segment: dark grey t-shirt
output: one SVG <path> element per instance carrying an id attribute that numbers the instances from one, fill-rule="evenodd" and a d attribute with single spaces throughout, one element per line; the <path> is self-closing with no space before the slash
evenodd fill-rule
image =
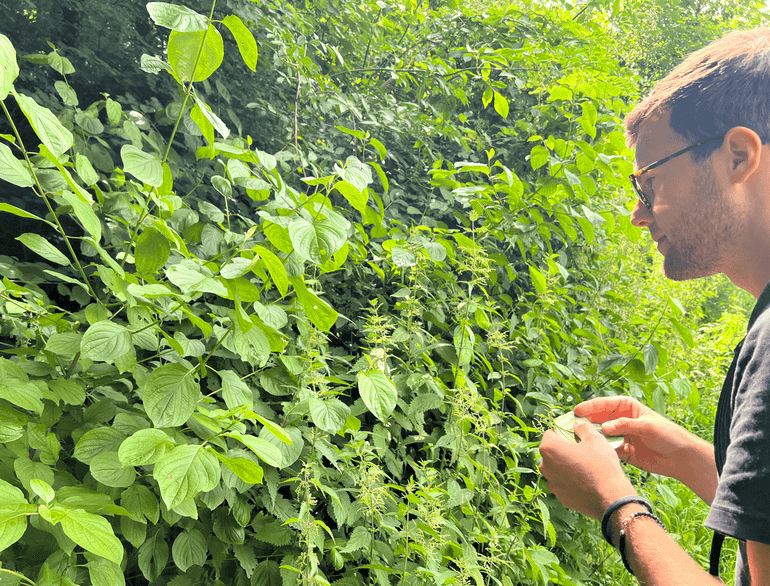
<path id="1" fill-rule="evenodd" d="M 749 321 L 747 336 L 736 349 L 735 358 L 723 386 L 719 401 L 714 431 L 715 455 L 719 477 L 717 492 L 704 525 L 722 534 L 741 540 L 735 575 L 735 586 L 749 586 L 750 580 L 745 554 L 745 541 L 750 540 L 770 544 L 770 311 L 764 311 L 770 301 L 770 284 L 762 293 Z"/>

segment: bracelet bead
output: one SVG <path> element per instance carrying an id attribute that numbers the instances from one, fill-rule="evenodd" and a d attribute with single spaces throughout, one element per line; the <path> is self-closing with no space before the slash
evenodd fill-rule
<path id="1" fill-rule="evenodd" d="M 644 506 L 652 514 L 652 504 L 646 499 L 636 495 L 632 495 L 618 499 L 609 505 L 603 515 L 601 521 L 601 525 L 602 535 L 609 544 L 614 546 L 612 539 L 610 528 L 610 517 L 619 509 L 623 506 L 630 503 L 638 503 Z"/>
<path id="2" fill-rule="evenodd" d="M 634 575 L 627 558 L 625 549 L 626 543 L 626 527 L 633 519 L 641 517 L 646 517 L 655 521 L 659 526 L 665 530 L 665 527 L 661 521 L 655 515 L 650 512 L 637 512 L 632 514 L 621 522 L 621 528 L 619 536 L 619 541 L 618 548 L 620 552 L 621 559 L 627 571 L 632 575 Z"/>

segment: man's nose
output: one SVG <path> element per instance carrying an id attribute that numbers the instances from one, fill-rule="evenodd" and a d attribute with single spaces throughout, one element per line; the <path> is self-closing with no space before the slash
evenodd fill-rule
<path id="1" fill-rule="evenodd" d="M 653 219 L 651 210 L 639 200 L 637 200 L 631 215 L 631 223 L 635 226 L 641 228 L 649 226 L 652 223 Z"/>

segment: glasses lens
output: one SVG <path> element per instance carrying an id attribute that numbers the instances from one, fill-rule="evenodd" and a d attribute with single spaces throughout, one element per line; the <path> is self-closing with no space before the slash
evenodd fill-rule
<path id="1" fill-rule="evenodd" d="M 648 199 L 641 189 L 637 176 L 633 173 L 630 177 L 633 186 L 636 192 L 638 197 L 645 207 L 650 208 L 649 200 Z"/>

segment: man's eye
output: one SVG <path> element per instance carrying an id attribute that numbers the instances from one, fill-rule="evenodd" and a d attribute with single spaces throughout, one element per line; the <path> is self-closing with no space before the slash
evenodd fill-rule
<path id="1" fill-rule="evenodd" d="M 654 195 L 654 191 L 653 184 L 654 177 L 649 177 L 645 179 L 643 187 L 644 187 L 644 191 L 646 195 Z"/>

